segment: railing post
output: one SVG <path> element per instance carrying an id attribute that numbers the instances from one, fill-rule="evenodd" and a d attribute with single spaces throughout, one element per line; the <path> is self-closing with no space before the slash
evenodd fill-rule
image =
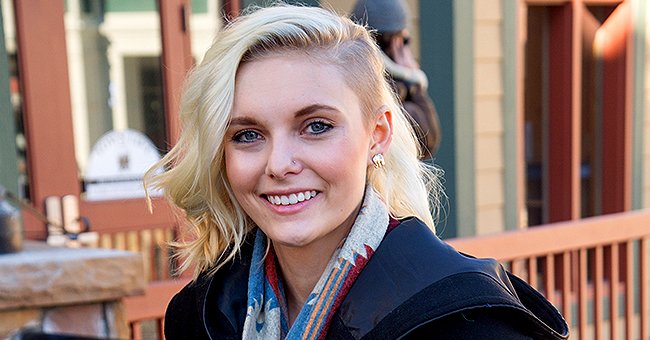
<path id="1" fill-rule="evenodd" d="M 599 245 L 595 247 L 594 256 L 594 319 L 594 325 L 595 339 L 598 340 L 602 339 L 603 308 L 603 247 Z"/>
<path id="2" fill-rule="evenodd" d="M 635 284 L 634 279 L 634 241 L 630 240 L 623 245 L 625 250 L 624 254 L 625 272 L 625 321 L 626 319 L 625 328 L 625 333 L 628 340 L 633 338 L 634 305 L 634 288 Z"/>
<path id="3" fill-rule="evenodd" d="M 549 253 L 545 258 L 545 265 L 544 272 L 545 270 L 544 277 L 545 277 L 544 288 L 546 293 L 546 297 L 552 304 L 556 305 L 557 301 L 555 297 L 555 270 L 554 266 L 555 262 L 554 255 Z"/>
<path id="4" fill-rule="evenodd" d="M 615 243 L 610 246 L 610 259 L 609 263 L 610 267 L 610 290 L 609 294 L 610 298 L 609 310 L 610 322 L 610 339 L 618 339 L 618 328 L 617 324 L 618 318 L 618 300 L 619 262 L 619 243 Z"/>
<path id="5" fill-rule="evenodd" d="M 648 286 L 650 286 L 650 280 L 648 277 L 648 252 L 647 247 L 648 245 L 646 237 L 641 237 L 639 243 L 639 261 L 640 297 L 640 320 L 641 328 L 640 332 L 641 334 L 640 339 L 646 339 L 650 338 L 648 331 L 648 324 L 650 321 L 648 318 Z"/>
<path id="6" fill-rule="evenodd" d="M 578 279 L 578 305 L 579 327 L 580 338 L 584 338 L 586 337 L 588 322 L 588 310 L 587 301 L 589 297 L 587 293 L 588 289 L 587 278 L 587 248 L 582 248 L 578 250 L 578 272 L 579 270 Z"/>
<path id="7" fill-rule="evenodd" d="M 562 291 L 562 314 L 568 321 L 570 328 L 571 312 L 571 251 L 566 251 L 561 254 L 562 262 L 561 283 Z"/>

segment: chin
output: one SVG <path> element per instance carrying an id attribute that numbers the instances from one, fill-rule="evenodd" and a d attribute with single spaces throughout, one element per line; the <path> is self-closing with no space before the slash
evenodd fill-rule
<path id="1" fill-rule="evenodd" d="M 305 246 L 313 242 L 317 237 L 314 235 L 313 230 L 309 230 L 304 226 L 314 224 L 306 221 L 302 221 L 299 223 L 276 222 L 277 223 L 270 223 L 265 226 L 258 225 L 266 235 L 274 244 L 283 246 L 294 247 L 300 247 Z"/>
<path id="2" fill-rule="evenodd" d="M 305 235 L 306 236 L 294 236 L 282 237 L 278 239 L 272 240 L 273 242 L 283 246 L 290 247 L 294 247 L 298 248 L 306 246 L 310 244 L 313 240 L 309 237 Z"/>

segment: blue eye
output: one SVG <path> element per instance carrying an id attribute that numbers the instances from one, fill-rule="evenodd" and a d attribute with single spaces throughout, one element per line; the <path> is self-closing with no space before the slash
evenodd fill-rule
<path id="1" fill-rule="evenodd" d="M 251 143 L 256 141 L 262 138 L 260 134 L 254 131 L 250 130 L 245 130 L 234 135 L 232 139 L 236 142 L 243 143 Z"/>
<path id="2" fill-rule="evenodd" d="M 320 134 L 325 132 L 331 129 L 333 125 L 320 121 L 314 121 L 308 125 L 308 133 L 315 134 Z"/>

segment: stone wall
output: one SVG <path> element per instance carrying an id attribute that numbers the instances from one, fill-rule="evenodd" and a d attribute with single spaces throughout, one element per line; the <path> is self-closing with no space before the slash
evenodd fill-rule
<path id="1" fill-rule="evenodd" d="M 121 251 L 102 249 L 76 249 L 51 247 L 41 243 L 26 241 L 24 251 L 13 254 L 0 255 L 0 335 L 0 339 L 19 338 L 21 334 L 29 332 L 52 334 L 64 334 L 100 338 L 129 338 L 129 331 L 121 299 L 127 296 L 141 294 L 144 288 L 144 282 L 142 258 L 139 254 Z"/>

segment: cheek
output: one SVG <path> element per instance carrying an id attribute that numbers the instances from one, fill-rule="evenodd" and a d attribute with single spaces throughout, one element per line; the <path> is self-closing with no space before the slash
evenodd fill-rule
<path id="1" fill-rule="evenodd" d="M 249 187 L 252 182 L 250 178 L 251 176 L 251 167 L 246 165 L 246 159 L 240 155 L 235 151 L 230 150 L 226 150 L 225 155 L 225 162 L 226 176 L 229 183 L 237 197 L 241 191 L 246 189 L 247 183 Z"/>
<path id="2" fill-rule="evenodd" d="M 332 145 L 321 152 L 314 153 L 318 158 L 318 164 L 324 175 L 331 179 L 347 182 L 352 181 L 361 181 L 365 182 L 365 174 L 367 167 L 367 150 L 363 144 L 357 143 L 342 143 L 337 146 Z"/>

